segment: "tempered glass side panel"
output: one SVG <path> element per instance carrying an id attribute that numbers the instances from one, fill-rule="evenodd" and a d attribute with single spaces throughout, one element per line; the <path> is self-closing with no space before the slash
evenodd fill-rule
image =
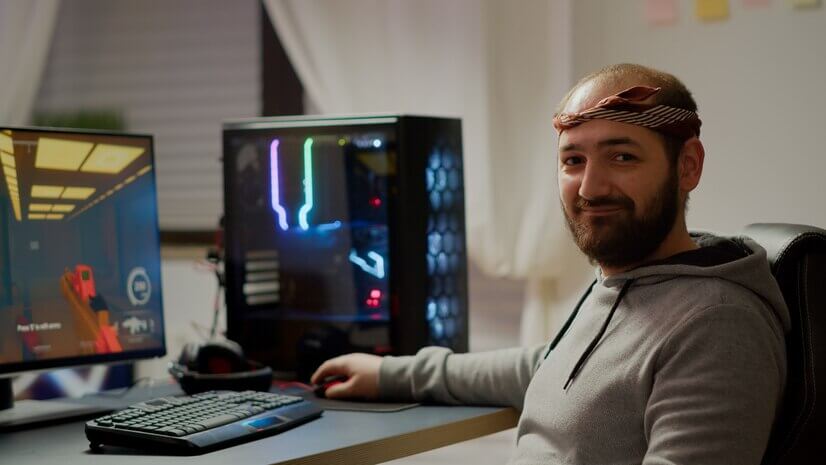
<path id="1" fill-rule="evenodd" d="M 249 356 L 288 372 L 341 352 L 356 350 L 389 351 L 391 236 L 388 212 L 392 205 L 397 163 L 395 131 L 392 125 L 292 128 L 234 129 L 224 131 L 225 211 L 227 254 L 227 291 L 229 336 L 241 343 Z"/>

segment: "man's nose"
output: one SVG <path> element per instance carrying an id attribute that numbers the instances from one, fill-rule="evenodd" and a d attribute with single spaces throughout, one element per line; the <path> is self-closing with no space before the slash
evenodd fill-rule
<path id="1" fill-rule="evenodd" d="M 593 199 L 608 196 L 611 192 L 611 186 L 608 175 L 605 170 L 594 164 L 589 163 L 583 172 L 581 181 L 578 193 L 581 198 L 588 199 Z"/>

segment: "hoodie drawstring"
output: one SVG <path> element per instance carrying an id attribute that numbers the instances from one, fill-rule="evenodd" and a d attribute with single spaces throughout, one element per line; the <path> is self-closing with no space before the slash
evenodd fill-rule
<path id="1" fill-rule="evenodd" d="M 606 331 L 609 324 L 613 316 L 621 301 L 634 281 L 633 279 L 630 279 L 625 282 L 618 295 L 608 315 L 599 332 L 588 346 L 575 365 L 568 379 L 564 385 L 563 390 L 566 390 L 572 382 Z"/>
<path id="2" fill-rule="evenodd" d="M 589 296 L 597 282 L 595 279 L 591 284 L 588 289 L 580 298 L 573 311 L 550 344 L 543 358 L 543 360 L 547 359 L 551 352 L 558 344 L 569 328 L 576 317 L 582 305 L 588 296 Z"/>

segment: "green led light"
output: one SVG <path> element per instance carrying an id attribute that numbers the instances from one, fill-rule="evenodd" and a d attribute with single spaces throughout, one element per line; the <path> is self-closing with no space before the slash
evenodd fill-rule
<path id="1" fill-rule="evenodd" d="M 312 161 L 312 150 L 313 138 L 306 138 L 304 145 L 304 186 L 305 202 L 299 211 L 299 226 L 304 230 L 309 230 L 308 216 L 314 205 L 313 202 L 313 184 Z"/>

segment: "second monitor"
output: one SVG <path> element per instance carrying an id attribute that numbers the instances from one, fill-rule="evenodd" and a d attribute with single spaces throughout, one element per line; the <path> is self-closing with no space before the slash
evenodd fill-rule
<path id="1" fill-rule="evenodd" d="M 145 135 L 39 128 L 0 128 L 0 317 L 0 411 L 0 428 L 72 416 L 83 410 L 55 402 L 22 401 L 13 406 L 11 375 L 45 369 L 149 358 L 165 355 L 156 190 L 152 136 Z"/>
<path id="2" fill-rule="evenodd" d="M 325 358 L 359 350 L 380 354 L 410 354 L 426 345 L 443 345 L 462 353 L 468 348 L 467 278 L 461 123 L 456 119 L 390 115 L 386 116 L 335 118 L 273 118 L 229 122 L 224 125 L 224 161 L 228 337 L 241 343 L 249 357 L 305 379 Z"/>

